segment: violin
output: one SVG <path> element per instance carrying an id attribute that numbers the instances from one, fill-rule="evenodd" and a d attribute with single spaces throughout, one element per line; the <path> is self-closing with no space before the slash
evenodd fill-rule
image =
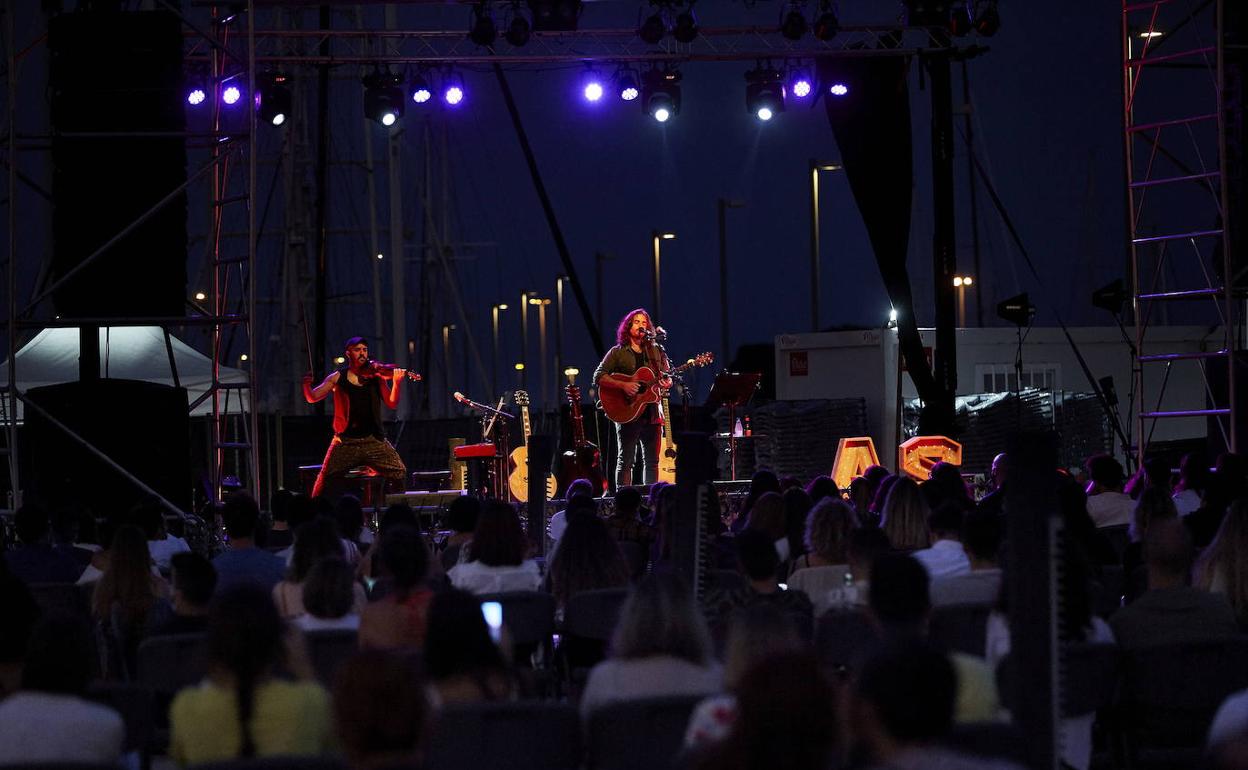
<path id="1" fill-rule="evenodd" d="M 367 378 L 390 375 L 397 369 L 403 368 L 395 364 L 369 360 L 367 364 L 360 369 L 356 376 Z M 404 370 L 405 375 L 410 381 L 419 382 L 422 378 L 420 374 L 410 370 Z"/>

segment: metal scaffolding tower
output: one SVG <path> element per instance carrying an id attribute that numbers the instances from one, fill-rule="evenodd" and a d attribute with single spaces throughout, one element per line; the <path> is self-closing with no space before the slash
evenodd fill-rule
<path id="1" fill-rule="evenodd" d="M 1161 420 L 1189 425 L 1206 420 L 1210 439 L 1220 438 L 1228 450 L 1235 451 L 1236 375 L 1233 361 L 1240 318 L 1234 269 L 1238 245 L 1233 239 L 1228 158 L 1228 116 L 1232 98 L 1227 87 L 1227 30 L 1224 13 L 1235 0 L 1125 0 L 1122 13 L 1124 138 L 1136 355 L 1134 408 L 1137 421 L 1136 456 L 1142 462 Z M 1208 325 L 1210 343 L 1197 352 L 1176 352 L 1154 342 L 1150 329 L 1171 322 Z M 1180 396 L 1167 387 L 1173 375 L 1183 367 L 1197 367 L 1204 386 L 1201 399 Z"/>

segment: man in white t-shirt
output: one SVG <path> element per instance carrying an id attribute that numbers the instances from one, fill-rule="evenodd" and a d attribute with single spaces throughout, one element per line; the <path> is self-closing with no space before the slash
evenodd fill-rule
<path id="1" fill-rule="evenodd" d="M 921 563 L 932 579 L 970 573 L 970 563 L 960 539 L 963 516 L 963 510 L 956 502 L 944 502 L 928 515 L 928 527 L 933 542 L 930 547 L 913 552 L 913 557 Z"/>
<path id="2" fill-rule="evenodd" d="M 1097 527 L 1119 526 L 1129 524 L 1136 502 L 1123 492 L 1125 478 L 1122 466 L 1116 459 L 1106 453 L 1089 457 L 1085 465 L 1089 480 L 1086 490 L 1087 496 L 1087 510 Z"/>

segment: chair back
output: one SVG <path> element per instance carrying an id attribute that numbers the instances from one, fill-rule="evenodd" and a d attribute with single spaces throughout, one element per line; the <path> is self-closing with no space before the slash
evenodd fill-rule
<path id="1" fill-rule="evenodd" d="M 582 757 L 578 713 L 572 705 L 545 701 L 520 701 L 514 702 L 446 706 L 436 717 L 431 730 L 423 766 L 424 770 L 459 770 L 463 768 L 489 768 L 493 770 L 578 770 Z"/>
<path id="2" fill-rule="evenodd" d="M 541 591 L 513 591 L 478 595 L 480 602 L 498 602 L 502 605 L 503 621 L 509 632 L 513 643 L 517 646 L 530 646 L 543 644 L 550 640 L 554 630 L 555 599 L 551 594 Z"/>
<path id="3" fill-rule="evenodd" d="M 814 639 L 816 655 L 823 670 L 834 672 L 846 670 L 880 641 L 878 632 L 868 619 L 864 611 L 859 609 L 832 609 L 820 616 L 816 622 Z"/>
<path id="4" fill-rule="evenodd" d="M 985 604 L 954 604 L 933 608 L 929 629 L 930 638 L 950 651 L 959 652 L 979 657 L 984 657 L 986 646 L 986 627 L 991 607 Z"/>
<path id="5" fill-rule="evenodd" d="M 589 769 L 594 770 L 633 770 L 640 767 L 649 770 L 665 770 L 675 767 L 683 746 L 684 736 L 692 711 L 704 696 L 668 696 L 642 699 L 633 699 L 605 704 L 591 712 L 588 729 Z"/>
<path id="6" fill-rule="evenodd" d="M 197 683 L 206 673 L 206 664 L 202 652 L 206 637 L 201 633 L 190 634 L 160 635 L 147 638 L 140 643 L 137 656 L 137 681 L 158 694 L 171 695 L 181 688 Z"/>
<path id="7" fill-rule="evenodd" d="M 70 614 L 79 617 L 90 617 L 90 597 L 95 584 L 79 585 L 75 583 L 33 583 L 28 586 L 36 603 L 45 614 Z"/>
<path id="8" fill-rule="evenodd" d="M 305 637 L 311 662 L 319 682 L 331 688 L 338 668 L 358 650 L 358 632 L 352 629 L 325 629 L 305 632 Z"/>
<path id="9" fill-rule="evenodd" d="M 563 627 L 565 635 L 605 642 L 611 639 L 623 605 L 628 595 L 627 589 L 613 588 L 579 592 L 570 597 L 566 606 Z"/>

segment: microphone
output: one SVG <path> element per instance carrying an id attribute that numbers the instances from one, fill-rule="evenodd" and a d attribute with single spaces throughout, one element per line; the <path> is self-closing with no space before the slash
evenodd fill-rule
<path id="1" fill-rule="evenodd" d="M 456 401 L 470 408 L 492 414 L 509 418 L 513 418 L 513 415 L 494 407 L 476 402 L 462 394 L 462 392 L 456 391 L 452 395 Z"/>

